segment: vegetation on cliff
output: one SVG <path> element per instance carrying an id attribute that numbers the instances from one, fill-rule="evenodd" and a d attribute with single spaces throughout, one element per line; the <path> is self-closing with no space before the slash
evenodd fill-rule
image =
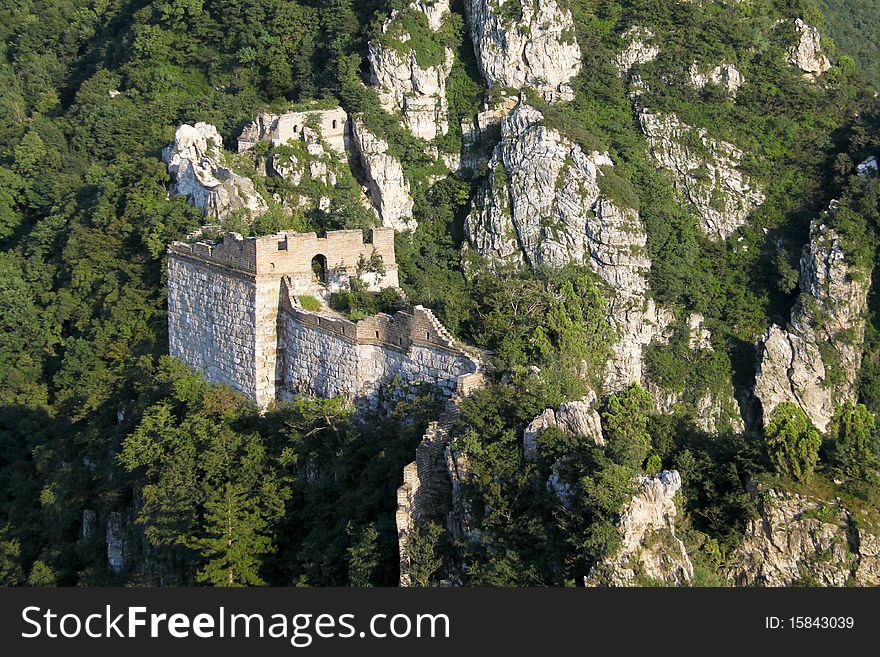
<path id="1" fill-rule="evenodd" d="M 448 531 L 430 530 L 416 546 L 425 559 L 419 581 L 433 583 L 468 561 L 467 584 L 574 584 L 615 544 L 614 526 L 637 474 L 675 467 L 683 476 L 683 535 L 701 583 L 715 584 L 755 509 L 748 481 L 772 475 L 791 487 L 815 485 L 866 507 L 876 506 L 880 437 L 873 417 L 880 409 L 880 303 L 872 290 L 857 401 L 842 405 L 821 445 L 808 421 L 784 407 L 765 436 L 754 411 L 755 344 L 771 323 L 785 325 L 798 289 L 797 265 L 812 221 L 837 198 L 839 210 L 827 219 L 841 235 L 846 259 L 866 271 L 873 269 L 880 218 L 878 177 L 858 175 L 857 166 L 880 149 L 872 39 L 854 38 L 880 21 L 875 7 L 843 0 L 819 1 L 837 48 L 827 47 L 833 67 L 813 84 L 787 62 L 788 33 L 774 23 L 801 17 L 819 25 L 820 13 L 810 0 L 755 0 L 745 12 L 738 3 L 635 0 L 557 0 L 572 11 L 583 58 L 573 101 L 550 104 L 525 91 L 548 123 L 586 150 L 608 151 L 615 164 L 601 191 L 638 211 L 647 235 L 650 295 L 677 316 L 669 342 L 648 349 L 646 385 L 601 395 L 607 450 L 582 437 L 545 431 L 535 462 L 522 455 L 522 429 L 539 413 L 598 388 L 616 336 L 605 319 L 611 296 L 592 271 L 575 266 L 560 270 L 498 269 L 464 249 L 464 219 L 487 167 L 453 172 L 430 147 L 381 109 L 367 81 L 366 51 L 399 0 L 23 0 L 0 5 L 0 584 L 166 584 L 387 585 L 397 583 L 396 488 L 428 421 L 438 416 L 439 402 L 429 393 L 384 415 L 356 418 L 336 400 L 303 399 L 261 415 L 229 390 L 213 387 L 167 357 L 164 248 L 199 225 L 202 217 L 182 198 L 168 199 L 170 180 L 159 154 L 182 122 L 211 121 L 229 143 L 259 111 L 315 100 L 359 113 L 403 165 L 411 186 L 418 231 L 396 238 L 401 281 L 409 302 L 431 306 L 454 335 L 487 351 L 492 383 L 464 405 L 458 446 L 472 464 L 468 494 L 481 541 L 458 545 Z M 766 202 L 725 242 L 705 237 L 692 211 L 676 197 L 670 173 L 655 167 L 638 126 L 638 106 L 676 116 L 744 150 L 743 168 L 766 190 Z M 447 46 L 457 57 L 447 85 L 450 131 L 436 143 L 442 153 L 458 153 L 465 138 L 460 125 L 504 91 L 484 89 L 464 21 L 463 2 L 451 2 L 455 17 L 440 36 L 413 24 L 420 61 L 433 64 Z M 353 177 L 333 189 L 335 214 L 264 215 L 250 230 L 361 228 L 371 222 Z M 746 412 L 746 431 L 708 435 L 693 423 L 703 394 L 731 390 Z M 658 59 L 639 65 L 639 95 L 615 64 L 625 30 L 633 25 L 648 27 L 663 44 Z M 717 84 L 697 89 L 686 82 L 690 65 L 714 66 L 734 62 L 747 80 L 734 99 Z M 126 518 L 126 567 L 116 574 L 106 565 L 106 520 L 112 511 Z M 354 317 L 395 306 L 396 299 L 371 297 L 356 290 L 334 306 Z M 695 356 L 683 328 L 687 313 L 704 314 L 713 349 Z M 677 414 L 660 413 L 650 398 L 657 390 L 685 394 Z M 97 511 L 98 525 L 84 532 L 85 510 Z M 275 179 L 265 192 L 287 189 Z"/>

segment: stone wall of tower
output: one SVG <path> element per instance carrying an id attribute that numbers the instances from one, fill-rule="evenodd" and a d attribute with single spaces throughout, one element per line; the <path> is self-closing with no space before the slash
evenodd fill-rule
<path id="1" fill-rule="evenodd" d="M 207 381 L 229 385 L 263 408 L 279 398 L 302 392 L 328 397 L 341 396 L 352 402 L 374 404 L 380 389 L 389 384 L 404 396 L 412 396 L 421 383 L 436 385 L 447 397 L 455 393 L 460 376 L 479 370 L 479 361 L 462 349 L 429 310 L 418 306 L 411 313 L 379 314 L 356 323 L 331 315 L 302 311 L 297 295 L 315 287 L 312 258 L 323 255 L 330 274 L 359 275 L 358 262 L 376 253 L 381 256 L 386 271 L 371 282 L 376 289 L 398 285 L 392 230 L 374 229 L 370 241 L 365 242 L 360 231 L 331 231 L 325 236 L 290 232 L 258 238 L 245 238 L 229 232 L 212 241 L 205 237 L 218 230 L 208 226 L 185 242 L 173 242 L 168 249 L 169 352 L 206 376 Z"/>
<path id="2" fill-rule="evenodd" d="M 229 385 L 257 403 L 255 358 L 256 340 L 256 290 L 252 278 L 233 269 L 221 268 L 198 260 L 170 255 L 168 261 L 168 303 L 169 353 L 203 374 L 209 382 Z"/>

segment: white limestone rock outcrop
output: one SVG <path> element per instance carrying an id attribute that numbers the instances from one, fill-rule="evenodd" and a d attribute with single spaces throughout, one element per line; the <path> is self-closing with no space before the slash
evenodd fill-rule
<path id="1" fill-rule="evenodd" d="M 480 70 L 489 85 L 519 89 L 526 87 L 536 90 L 549 102 L 573 99 L 574 93 L 570 83 L 581 69 L 581 51 L 576 39 L 576 31 L 571 11 L 563 8 L 554 0 L 535 2 L 531 0 L 466 0 L 471 35 Z"/>
<path id="2" fill-rule="evenodd" d="M 360 117 L 356 117 L 352 123 L 352 139 L 365 173 L 373 206 L 383 225 L 399 232 L 416 230 L 416 223 L 413 217 L 413 200 L 410 194 L 410 186 L 406 178 L 400 161 L 388 154 L 388 143 L 370 132 Z"/>
<path id="3" fill-rule="evenodd" d="M 658 166 L 672 172 L 676 191 L 683 201 L 693 207 L 700 219 L 700 227 L 710 238 L 726 239 L 739 227 L 746 223 L 748 216 L 766 200 L 763 192 L 739 169 L 744 153 L 730 143 L 710 138 L 706 130 L 694 128 L 680 121 L 675 114 L 662 115 L 643 110 L 639 117 L 642 130 L 648 142 L 651 155 Z M 696 138 L 702 146 L 698 149 L 690 145 Z"/>
<path id="4" fill-rule="evenodd" d="M 234 211 L 246 209 L 254 218 L 269 209 L 267 203 L 254 188 L 253 181 L 234 172 L 221 164 L 223 157 L 223 140 L 215 126 L 200 121 L 194 125 L 182 124 L 176 132 L 174 143 L 163 150 L 162 157 L 174 181 L 173 194 L 187 196 L 191 204 L 197 208 L 209 219 L 222 219 Z"/>
<path id="5" fill-rule="evenodd" d="M 597 404 L 597 396 L 592 392 L 583 399 L 562 403 L 557 410 L 548 408 L 535 418 L 525 429 L 523 435 L 523 444 L 524 456 L 528 459 L 536 458 L 538 451 L 537 439 L 543 431 L 550 427 L 556 427 L 564 433 L 576 436 L 590 437 L 597 446 L 603 446 L 605 442 L 603 437 L 600 416 L 596 408 Z"/>
<path id="6" fill-rule="evenodd" d="M 435 33 L 443 27 L 444 21 L 450 16 L 448 0 L 437 0 L 432 3 L 422 1 L 412 3 L 401 12 L 396 10 L 382 27 L 385 40 L 374 41 L 369 44 L 368 58 L 372 73 L 372 84 L 377 88 L 380 104 L 387 112 L 402 115 L 404 124 L 416 136 L 430 141 L 448 132 L 448 104 L 446 96 L 446 82 L 454 63 L 454 52 L 446 47 L 443 60 L 433 65 L 423 66 L 419 64 L 419 53 L 409 46 L 410 36 L 405 30 L 404 19 L 423 21 L 425 29 Z"/>
<path id="7" fill-rule="evenodd" d="M 731 97 L 735 98 L 739 90 L 745 82 L 743 75 L 735 65 L 728 63 L 723 63 L 715 67 L 708 71 L 703 71 L 695 61 L 688 72 L 688 80 L 691 86 L 700 90 L 710 85 L 720 85 L 724 87 L 727 92 Z"/>
<path id="8" fill-rule="evenodd" d="M 880 171 L 880 166 L 878 166 L 878 159 L 874 156 L 870 156 L 856 166 L 856 171 L 859 176 L 866 177 L 877 176 Z"/>
<path id="9" fill-rule="evenodd" d="M 759 352 L 759 365 L 755 385 L 755 395 L 761 401 L 765 426 L 774 408 L 783 401 L 790 401 L 799 405 L 818 429 L 824 433 L 832 419 L 836 405 L 854 399 L 856 381 L 861 364 L 870 273 L 849 266 L 839 235 L 822 221 L 816 220 L 811 224 L 811 236 L 800 260 L 800 295 L 793 308 L 790 322 L 785 329 L 775 325 L 768 330 Z"/>
<path id="10" fill-rule="evenodd" d="M 544 123 L 542 113 L 521 101 L 514 110 L 502 120 L 501 141 L 490 162 L 491 178 L 477 194 L 465 225 L 469 246 L 495 264 L 504 261 L 536 267 L 542 264 L 558 267 L 571 263 L 587 264 L 614 292 L 609 304 L 610 319 L 618 335 L 614 357 L 606 374 L 606 391 L 615 391 L 642 380 L 644 347 L 662 335 L 672 316 L 647 298 L 647 274 L 651 264 L 645 253 L 646 235 L 637 211 L 620 205 L 601 191 L 602 178 L 609 174 L 614 165 L 607 153 L 587 152 Z"/>
<path id="11" fill-rule="evenodd" d="M 821 44 L 821 36 L 817 28 L 809 25 L 799 18 L 795 20 L 795 28 L 798 42 L 789 49 L 788 62 L 803 71 L 805 79 L 815 80 L 831 68 L 831 63 L 822 51 Z"/>
<path id="12" fill-rule="evenodd" d="M 684 585 L 693 580 L 693 567 L 684 545 L 675 533 L 675 518 L 677 514 L 675 497 L 683 482 L 677 471 L 664 471 L 654 477 L 640 476 L 636 481 L 638 492 L 621 516 L 619 526 L 621 544 L 616 554 L 608 557 L 595 565 L 585 580 L 586 586 L 608 586 L 623 587 L 659 583 L 670 585 Z"/>
<path id="13" fill-rule="evenodd" d="M 748 523 L 743 542 L 733 555 L 726 569 L 727 578 L 735 585 L 776 587 L 796 585 L 829 586 L 880 586 L 880 537 L 866 530 L 864 524 L 856 521 L 852 513 L 836 501 L 827 501 L 783 491 L 769 489 L 756 491 L 759 516 Z"/>
<path id="14" fill-rule="evenodd" d="M 655 35 L 650 29 L 639 26 L 632 26 L 621 35 L 627 45 L 617 56 L 616 61 L 619 73 L 624 77 L 629 76 L 635 65 L 648 63 L 655 60 L 660 52 L 660 48 L 655 42 Z"/>

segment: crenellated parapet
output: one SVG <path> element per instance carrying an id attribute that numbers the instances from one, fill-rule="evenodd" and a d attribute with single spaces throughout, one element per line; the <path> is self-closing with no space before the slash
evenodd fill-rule
<path id="1" fill-rule="evenodd" d="M 185 241 L 173 241 L 168 248 L 169 256 L 191 259 L 213 267 L 248 276 L 279 279 L 289 276 L 297 287 L 307 287 L 316 282 L 330 284 L 344 282 L 355 276 L 364 277 L 370 288 L 379 289 L 398 286 L 397 264 L 395 258 L 393 229 L 379 227 L 370 230 L 370 239 L 364 240 L 362 230 L 347 230 L 327 231 L 325 235 L 287 231 L 260 237 L 245 237 L 233 232 L 223 232 L 214 226 L 206 226 L 190 235 Z M 370 271 L 370 264 L 378 260 L 379 271 Z"/>

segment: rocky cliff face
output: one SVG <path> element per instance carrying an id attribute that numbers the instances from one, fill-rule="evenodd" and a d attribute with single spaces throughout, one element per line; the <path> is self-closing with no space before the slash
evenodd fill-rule
<path id="1" fill-rule="evenodd" d="M 655 477 L 641 477 L 637 479 L 638 492 L 622 515 L 619 524 L 621 545 L 616 554 L 604 560 L 595 566 L 585 580 L 586 586 L 634 586 L 656 583 L 680 586 L 693 580 L 693 567 L 683 544 L 675 535 L 675 519 L 676 515 L 675 496 L 682 484 L 680 474 L 674 471 L 663 471 Z"/>
<path id="2" fill-rule="evenodd" d="M 368 56 L 372 73 L 372 82 L 377 88 L 381 106 L 388 112 L 402 115 L 404 124 L 418 137 L 429 140 L 448 132 L 448 106 L 446 96 L 446 81 L 452 68 L 454 57 L 453 51 L 445 47 L 443 60 L 435 64 L 423 66 L 419 64 L 419 54 L 410 46 L 411 36 L 406 30 L 406 19 L 423 23 L 422 29 L 435 33 L 442 28 L 449 15 L 449 0 L 440 0 L 430 3 L 423 0 L 410 4 L 403 12 L 395 11 L 383 26 L 383 32 L 388 42 L 370 42 Z"/>
<path id="3" fill-rule="evenodd" d="M 807 24 L 801 18 L 795 19 L 796 42 L 789 51 L 788 62 L 803 71 L 805 79 L 815 80 L 831 68 L 831 63 L 821 50 L 821 37 L 818 29 Z"/>
<path id="4" fill-rule="evenodd" d="M 533 459 L 537 456 L 538 448 L 537 439 L 543 431 L 550 427 L 557 427 L 560 431 L 575 436 L 584 436 L 592 439 L 597 446 L 602 446 L 606 443 L 603 438 L 600 415 L 596 409 L 597 403 L 597 396 L 591 392 L 588 396 L 582 399 L 563 403 L 557 410 L 551 408 L 547 409 L 540 414 L 525 428 L 523 436 L 523 446 L 524 454 L 527 459 Z"/>
<path id="5" fill-rule="evenodd" d="M 490 162 L 491 178 L 476 196 L 471 213 L 466 220 L 466 231 L 470 246 L 493 262 L 507 261 L 535 266 L 546 264 L 557 267 L 572 263 L 585 264 L 598 274 L 614 292 L 610 305 L 610 318 L 618 333 L 615 355 L 606 378 L 606 388 L 617 390 L 642 380 L 643 348 L 660 336 L 672 317 L 648 299 L 646 275 L 651 265 L 645 253 L 646 235 L 637 212 L 604 194 L 602 188 L 603 179 L 614 166 L 607 153 L 587 153 L 556 130 L 544 124 L 542 113 L 521 101 L 502 122 L 502 139 Z"/>
<path id="6" fill-rule="evenodd" d="M 410 187 L 399 160 L 388 154 L 388 143 L 371 133 L 360 118 L 355 118 L 352 123 L 352 137 L 355 148 L 360 158 L 366 177 L 373 205 L 384 226 L 392 228 L 396 231 L 415 231 L 416 224 L 413 218 L 413 200 L 410 194 Z"/>
<path id="7" fill-rule="evenodd" d="M 639 117 L 642 130 L 648 141 L 651 154 L 657 165 L 673 173 L 675 189 L 684 202 L 692 206 L 699 216 L 701 229 L 711 238 L 726 239 L 740 226 L 745 223 L 750 213 L 766 199 L 760 190 L 739 168 L 744 154 L 732 144 L 710 138 L 704 129 L 696 129 L 681 122 L 675 114 L 662 115 L 643 110 Z"/>
<path id="8" fill-rule="evenodd" d="M 708 71 L 703 71 L 695 61 L 689 70 L 688 80 L 692 87 L 699 89 L 703 89 L 710 85 L 719 85 L 723 86 L 731 97 L 735 98 L 739 90 L 745 82 L 741 73 L 737 67 L 732 64 L 726 63 L 722 63 Z"/>
<path id="9" fill-rule="evenodd" d="M 472 245 L 483 255 L 494 260 L 511 258 L 535 266 L 542 264 L 562 266 L 570 262 L 586 262 L 594 250 L 609 242 L 626 242 L 625 249 L 636 251 L 644 246 L 637 213 L 614 205 L 601 193 L 600 180 L 604 175 L 601 168 L 614 166 L 607 153 L 586 153 L 556 130 L 545 125 L 542 113 L 521 101 L 501 122 L 501 141 L 490 162 L 492 177 L 477 199 L 467 221 L 467 233 Z M 616 258 L 606 259 L 609 278 L 628 287 L 640 286 L 634 279 L 650 266 L 640 251 L 627 260 L 620 252 Z M 597 220 L 601 216 L 607 220 L 604 224 Z"/>
<path id="10" fill-rule="evenodd" d="M 576 32 L 571 12 L 560 7 L 555 0 L 532 2 L 528 0 L 467 0 L 466 5 L 468 12 L 470 28 L 480 70 L 489 85 L 519 89 L 526 87 L 536 90 L 549 102 L 572 99 L 574 94 L 570 84 L 581 68 L 581 52 L 576 39 Z"/>
<path id="11" fill-rule="evenodd" d="M 728 578 L 737 586 L 788 586 L 796 584 L 827 586 L 880 586 L 880 537 L 867 531 L 855 521 L 852 513 L 836 502 L 827 502 L 801 495 L 770 489 L 757 492 L 759 517 L 749 522 L 743 543 L 733 555 L 727 574 Z"/>
<path id="12" fill-rule="evenodd" d="M 182 124 L 176 132 L 174 143 L 162 151 L 162 157 L 174 181 L 173 193 L 187 196 L 191 204 L 203 212 L 206 217 L 212 219 L 222 219 L 237 210 L 247 209 L 252 216 L 258 216 L 268 209 L 267 203 L 255 189 L 251 180 L 234 172 L 221 164 L 223 140 L 216 128 L 212 125 L 200 122 L 194 125 Z"/>
<path id="13" fill-rule="evenodd" d="M 617 56 L 616 62 L 621 76 L 629 76 L 635 64 L 644 64 L 655 60 L 661 51 L 654 41 L 656 35 L 649 29 L 634 25 L 621 35 L 626 44 L 625 48 Z"/>
<path id="14" fill-rule="evenodd" d="M 868 290 L 870 283 L 870 273 L 849 267 L 836 232 L 820 221 L 814 221 L 811 227 L 811 237 L 800 261 L 800 295 L 792 310 L 791 321 L 785 329 L 775 325 L 769 329 L 761 345 L 754 393 L 761 402 L 765 425 L 774 408 L 783 401 L 790 401 L 800 405 L 817 428 L 824 433 L 833 416 L 836 405 L 854 397 L 854 387 L 861 364 Z"/>

